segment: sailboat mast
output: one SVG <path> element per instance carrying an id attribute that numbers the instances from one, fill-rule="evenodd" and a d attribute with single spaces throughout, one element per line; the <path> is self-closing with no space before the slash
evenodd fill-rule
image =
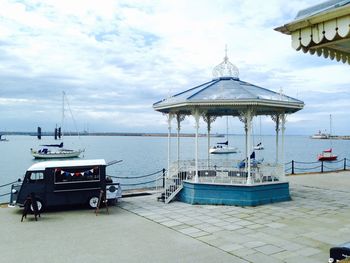
<path id="1" fill-rule="evenodd" d="M 330 113 L 330 128 L 329 135 L 330 139 L 329 137 L 330 141 L 330 145 L 332 149 L 332 116 Z"/>
<path id="2" fill-rule="evenodd" d="M 64 101 L 65 97 L 65 93 L 63 90 L 62 95 L 62 114 L 61 127 L 62 139 L 64 135 L 64 134 L 63 123 L 64 125 L 65 110 L 64 103 L 65 105 Z"/>
<path id="3" fill-rule="evenodd" d="M 228 117 L 227 115 L 226 122 L 226 129 L 227 143 L 228 141 Z"/>
<path id="4" fill-rule="evenodd" d="M 262 139 L 261 126 L 261 116 L 259 116 L 259 127 L 260 139 L 259 143 L 262 143 Z"/>

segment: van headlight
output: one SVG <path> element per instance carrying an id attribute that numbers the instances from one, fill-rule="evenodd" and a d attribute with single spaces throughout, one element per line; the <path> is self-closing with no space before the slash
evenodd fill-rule
<path id="1" fill-rule="evenodd" d="M 334 261 L 334 259 L 333 258 L 329 258 L 328 263 L 333 263 Z"/>
<path id="2" fill-rule="evenodd" d="M 17 192 L 17 190 L 16 189 L 12 189 L 11 193 L 12 192 L 14 194 L 18 193 Z"/>

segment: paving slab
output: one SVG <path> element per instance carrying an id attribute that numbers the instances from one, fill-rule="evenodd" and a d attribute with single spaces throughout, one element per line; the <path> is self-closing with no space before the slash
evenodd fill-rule
<path id="1" fill-rule="evenodd" d="M 342 173 L 332 173 L 291 176 L 287 177 L 290 183 L 292 201 L 278 203 L 255 207 L 189 205 L 184 203 L 174 202 L 167 205 L 155 201 L 154 197 L 149 196 L 124 200 L 133 203 L 131 206 L 137 214 L 137 208 L 147 207 L 153 211 L 164 210 L 177 212 L 176 220 L 182 216 L 190 219 L 184 221 L 192 227 L 196 228 L 202 232 L 179 230 L 182 234 L 190 236 L 194 233 L 202 233 L 191 237 L 250 262 L 297 262 L 302 257 L 305 262 L 327 262 L 330 247 L 350 240 L 350 224 L 348 220 L 350 216 L 350 191 L 350 171 Z M 128 205 L 122 207 L 128 210 Z M 148 214 L 143 210 L 143 215 Z"/>

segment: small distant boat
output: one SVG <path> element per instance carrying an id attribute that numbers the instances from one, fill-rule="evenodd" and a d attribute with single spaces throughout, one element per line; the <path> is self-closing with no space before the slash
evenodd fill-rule
<path id="1" fill-rule="evenodd" d="M 211 148 L 210 148 L 209 152 L 212 154 L 223 154 L 236 153 L 238 152 L 238 148 L 234 147 L 229 147 L 228 145 L 228 141 L 225 142 L 217 143 L 218 144 Z"/>
<path id="2" fill-rule="evenodd" d="M 236 147 L 229 147 L 228 138 L 228 117 L 227 115 L 226 122 L 226 133 L 227 141 L 225 142 L 218 142 L 215 146 L 210 148 L 209 151 L 209 153 L 214 154 L 225 154 L 236 153 L 238 152 L 238 148 Z"/>
<path id="3" fill-rule="evenodd" d="M 0 141 L 5 142 L 10 141 L 8 139 L 4 138 L 1 137 L 4 135 L 0 135 Z"/>
<path id="4" fill-rule="evenodd" d="M 318 156 L 318 161 L 332 161 L 337 159 L 337 155 L 334 155 L 332 152 L 332 148 L 325 150 L 320 154 Z"/>
<path id="5" fill-rule="evenodd" d="M 330 138 L 330 134 L 324 133 L 322 133 L 319 129 L 319 132 L 318 133 L 311 136 L 312 139 L 328 139 Z"/>
<path id="6" fill-rule="evenodd" d="M 264 148 L 264 146 L 262 142 L 262 134 L 261 129 L 262 131 L 261 126 L 261 117 L 260 115 L 259 121 L 259 125 L 260 129 L 259 127 L 260 133 L 260 141 L 257 145 L 253 147 L 253 150 L 263 150 Z"/>
<path id="7" fill-rule="evenodd" d="M 328 149 L 323 151 L 322 153 L 318 155 L 318 161 L 333 161 L 337 159 L 337 155 L 334 155 L 332 151 L 332 135 L 331 137 L 332 131 L 332 115 L 330 115 L 330 133 L 328 137 L 329 137 L 330 141 L 331 148 Z"/>
<path id="8" fill-rule="evenodd" d="M 259 143 L 255 146 L 254 145 L 254 150 L 263 150 L 264 148 L 263 144 L 261 142 Z"/>

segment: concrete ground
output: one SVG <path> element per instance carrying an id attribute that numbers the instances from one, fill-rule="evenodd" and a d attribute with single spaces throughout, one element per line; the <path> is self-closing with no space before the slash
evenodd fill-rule
<path id="1" fill-rule="evenodd" d="M 0 252 L 1 262 L 208 262 L 291 262 L 328 262 L 329 247 L 350 241 L 350 190 L 350 172 L 290 176 L 292 201 L 256 207 L 210 206 L 190 205 L 178 202 L 173 202 L 167 205 L 156 201 L 156 195 L 125 198 L 115 207 L 111 208 L 109 216 L 103 208 L 97 217 L 92 210 L 55 211 L 44 213 L 37 223 L 31 215 L 21 224 L 21 209 L 0 208 L 1 231 Z"/>
<path id="2" fill-rule="evenodd" d="M 20 222 L 22 210 L 2 207 L 0 211 L 1 226 L 0 257 L 0 262 L 34 263 L 55 263 L 60 263 L 119 262 L 231 262 L 232 256 L 207 244 L 164 226 L 117 207 L 109 208 L 110 215 L 106 213 L 104 208 L 96 217 L 93 210 L 83 210 L 47 212 L 42 215 L 36 223 L 32 215 L 28 215 L 24 222 Z"/>

